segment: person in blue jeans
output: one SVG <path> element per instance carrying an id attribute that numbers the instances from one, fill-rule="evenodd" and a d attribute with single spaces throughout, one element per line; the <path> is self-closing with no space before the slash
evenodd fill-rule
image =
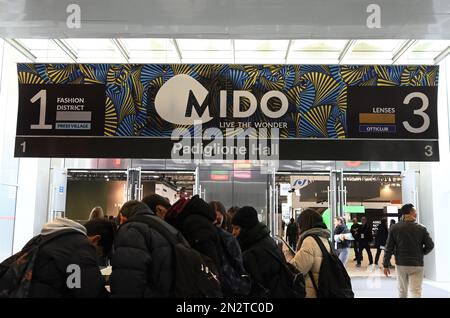
<path id="1" fill-rule="evenodd" d="M 348 260 L 350 248 L 350 244 L 349 235 L 350 231 L 346 225 L 344 219 L 340 217 L 336 217 L 334 221 L 335 228 L 333 234 L 335 239 L 336 245 L 336 254 L 341 261 L 344 266 L 345 266 Z"/>

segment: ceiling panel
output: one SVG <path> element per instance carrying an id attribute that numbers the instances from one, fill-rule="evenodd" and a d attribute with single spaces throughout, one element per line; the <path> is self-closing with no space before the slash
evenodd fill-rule
<path id="1" fill-rule="evenodd" d="M 233 57 L 233 53 L 230 49 L 229 51 L 182 51 L 182 56 L 183 60 L 186 59 L 202 59 L 200 58 L 209 59 L 232 59 Z"/>
<path id="2" fill-rule="evenodd" d="M 353 47 L 353 51 L 362 52 L 390 52 L 392 53 L 396 51 L 405 41 L 406 40 L 387 40 L 381 39 L 383 40 L 357 40 L 355 46 Z"/>
<path id="3" fill-rule="evenodd" d="M 138 39 L 119 39 L 121 41 L 128 51 L 170 51 L 175 50 L 172 39 L 154 39 L 156 38 L 149 39 L 142 38 Z"/>
<path id="4" fill-rule="evenodd" d="M 47 39 L 18 39 L 18 42 L 28 49 L 36 58 L 36 62 L 40 62 L 44 63 L 49 62 L 56 62 L 60 63 L 63 62 L 73 62 L 67 55 L 64 51 L 51 40 Z"/>
<path id="5" fill-rule="evenodd" d="M 232 40 L 208 39 L 178 39 L 177 42 L 180 50 L 185 51 L 221 51 L 232 50 Z"/>
<path id="6" fill-rule="evenodd" d="M 253 58 L 258 59 L 262 58 L 267 59 L 284 59 L 286 55 L 286 51 L 235 51 L 235 56 L 236 60 L 239 59 L 249 59 Z"/>
<path id="7" fill-rule="evenodd" d="M 303 51 L 341 51 L 345 46 L 348 40 L 293 40 L 291 44 L 291 51 L 298 51 L 296 50 Z"/>
<path id="8" fill-rule="evenodd" d="M 289 44 L 289 40 L 234 40 L 234 46 L 236 51 L 286 51 Z"/>
<path id="9" fill-rule="evenodd" d="M 253 40 L 193 39 L 143 38 L 111 40 L 113 39 L 69 39 L 59 40 L 66 51 L 72 51 L 77 58 L 77 62 L 86 63 L 127 63 L 207 63 L 284 64 L 337 64 L 349 40 Z M 435 58 L 450 46 L 450 40 L 421 40 L 417 41 L 395 40 L 355 40 L 342 60 L 340 64 L 392 64 L 393 57 L 408 43 L 414 43 L 396 60 L 395 64 L 433 64 Z M 19 43 L 37 57 L 36 62 L 54 62 L 61 63 L 73 61 L 66 52 L 57 45 L 54 40 L 44 39 L 17 39 Z M 181 56 L 181 62 L 177 49 L 177 45 Z M 124 55 L 129 57 L 128 62 Z"/>

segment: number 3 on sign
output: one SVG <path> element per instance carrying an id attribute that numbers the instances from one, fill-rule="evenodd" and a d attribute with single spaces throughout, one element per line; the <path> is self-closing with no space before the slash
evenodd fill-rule
<path id="1" fill-rule="evenodd" d="M 46 90 L 40 90 L 37 94 L 33 96 L 30 100 L 31 103 L 34 103 L 38 100 L 40 100 L 39 124 L 34 124 L 29 127 L 32 129 L 42 129 L 40 130 L 47 129 L 52 129 L 52 125 L 45 124 L 46 114 L 46 104 L 47 94 Z"/>
<path id="2" fill-rule="evenodd" d="M 427 157 L 431 157 L 433 154 L 433 150 L 431 145 L 426 145 L 425 148 L 425 154 Z"/>
<path id="3" fill-rule="evenodd" d="M 424 132 L 429 128 L 430 124 L 430 120 L 429 116 L 425 112 L 427 109 L 429 105 L 429 101 L 428 97 L 424 94 L 420 92 L 415 92 L 408 94 L 405 98 L 403 102 L 407 106 L 413 98 L 417 98 L 421 99 L 422 103 L 422 107 L 419 109 L 413 111 L 414 115 L 422 116 L 423 120 L 423 125 L 417 128 L 411 126 L 408 121 L 403 121 L 403 124 L 406 130 L 410 132 L 415 134 Z"/>

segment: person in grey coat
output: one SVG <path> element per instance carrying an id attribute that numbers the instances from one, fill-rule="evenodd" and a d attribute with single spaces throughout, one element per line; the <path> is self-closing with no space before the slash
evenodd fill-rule
<path id="1" fill-rule="evenodd" d="M 421 298 L 422 284 L 424 273 L 424 256 L 432 251 L 434 247 L 434 243 L 429 234 L 425 226 L 421 225 L 416 222 L 417 214 L 416 210 L 412 204 L 405 204 L 401 209 L 403 217 L 401 221 L 391 227 L 389 233 L 386 246 L 383 265 L 384 267 L 384 275 L 389 276 L 390 274 L 389 265 L 392 254 L 394 254 L 396 263 L 399 295 L 400 298 L 407 298 L 409 289 L 412 298 Z"/>

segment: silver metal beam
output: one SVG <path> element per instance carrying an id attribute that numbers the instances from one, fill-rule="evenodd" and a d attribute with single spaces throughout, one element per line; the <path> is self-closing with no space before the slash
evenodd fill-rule
<path id="1" fill-rule="evenodd" d="M 343 60 L 344 60 L 348 53 L 351 53 L 356 43 L 356 40 L 348 40 L 346 44 L 342 50 L 339 55 L 338 62 L 340 65 Z"/>
<path id="2" fill-rule="evenodd" d="M 438 64 L 447 57 L 450 53 L 450 46 L 447 47 L 447 48 L 438 55 L 436 56 L 434 60 L 434 64 Z"/>
<path id="3" fill-rule="evenodd" d="M 52 40 L 67 56 L 75 62 L 77 62 L 78 57 L 77 56 L 73 49 L 68 46 L 64 41 L 65 40 L 56 39 L 52 39 Z"/>
<path id="4" fill-rule="evenodd" d="M 394 54 L 392 60 L 392 64 L 396 63 L 400 58 L 412 48 L 415 43 L 416 45 L 417 40 L 406 40 Z"/>
<path id="5" fill-rule="evenodd" d="M 126 62 L 129 62 L 130 56 L 129 58 L 129 54 L 122 42 L 118 39 L 111 39 L 112 42 L 116 47 L 124 58 L 125 58 Z"/>
<path id="6" fill-rule="evenodd" d="M 182 62 L 182 56 L 181 51 L 178 44 L 177 40 L 174 38 L 172 39 L 173 43 L 173 44 L 176 50 L 178 57 L 180 61 L 181 64 Z"/>
<path id="7" fill-rule="evenodd" d="M 237 63 L 235 61 L 235 41 L 233 38 L 231 41 L 232 52 L 233 54 L 233 64 Z"/>
<path id="8" fill-rule="evenodd" d="M 286 52 L 285 57 L 285 62 L 287 65 L 287 60 L 289 55 L 292 43 L 292 40 L 289 40 L 289 41 Z"/>
<path id="9" fill-rule="evenodd" d="M 29 49 L 25 47 L 22 43 L 15 39 L 4 38 L 4 40 L 18 51 L 32 62 L 35 62 L 37 58 Z"/>

